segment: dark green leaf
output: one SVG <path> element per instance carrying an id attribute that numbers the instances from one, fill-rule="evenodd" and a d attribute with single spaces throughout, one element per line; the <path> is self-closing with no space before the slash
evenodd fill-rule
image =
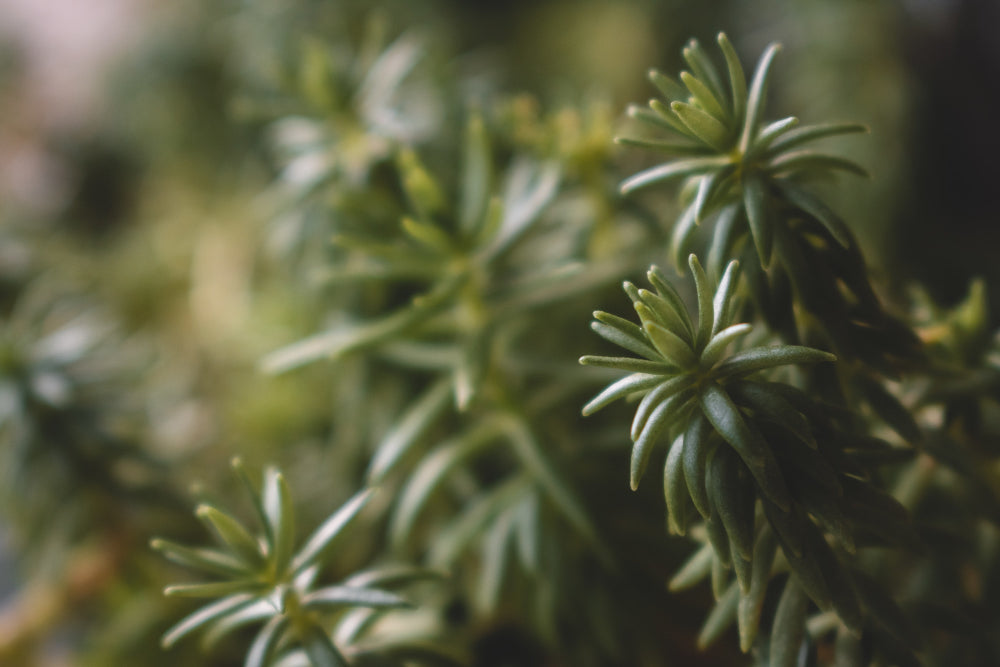
<path id="1" fill-rule="evenodd" d="M 811 171 L 817 171 L 822 172 L 834 170 L 843 170 L 861 176 L 867 177 L 868 173 L 865 169 L 850 160 L 837 156 L 829 155 L 807 150 L 784 153 L 771 160 L 768 168 L 771 173 L 784 173 L 788 174 Z"/>
<path id="2" fill-rule="evenodd" d="M 778 182 L 779 187 L 787 200 L 792 204 L 814 218 L 822 224 L 836 241 L 845 248 L 853 247 L 853 235 L 842 219 L 820 200 L 803 189 L 791 184 L 786 179 Z"/>
<path id="3" fill-rule="evenodd" d="M 905 440 L 910 443 L 916 443 L 922 440 L 921 429 L 908 409 L 880 383 L 876 380 L 867 376 L 860 375 L 855 378 L 855 383 L 869 405 L 876 414 L 880 418 Z"/>
<path id="4" fill-rule="evenodd" d="M 302 646 L 308 657 L 312 667 L 350 667 L 348 662 L 322 628 L 312 623 L 307 623 L 298 629 L 299 639 Z"/>
<path id="5" fill-rule="evenodd" d="M 869 575 L 859 572 L 854 572 L 853 576 L 855 587 L 867 612 L 876 622 L 901 642 L 912 649 L 918 650 L 923 643 L 921 635 L 896 603 L 887 593 L 882 585 Z"/>
<path id="6" fill-rule="evenodd" d="M 809 600 L 793 576 L 792 577 L 787 580 L 776 611 L 770 640 L 769 663 L 770 667 L 797 667 L 801 645 L 805 636 L 805 623 Z"/>
<path id="7" fill-rule="evenodd" d="M 709 383 L 703 387 L 699 397 L 704 414 L 715 429 L 737 452 L 757 482 L 762 494 L 784 509 L 789 507 L 790 501 L 786 485 L 778 465 L 766 443 L 762 439 L 758 431 L 745 421 L 739 410 L 723 389 L 714 383 Z"/>
<path id="8" fill-rule="evenodd" d="M 773 229 L 768 210 L 772 208 L 767 200 L 768 194 L 764 183 L 758 174 L 745 174 L 742 182 L 744 206 L 761 267 L 766 269 L 769 264 L 773 243 Z"/>
<path id="9" fill-rule="evenodd" d="M 770 574 L 776 553 L 778 544 L 770 527 L 765 524 L 758 533 L 754 548 L 749 592 L 741 596 L 738 609 L 738 619 L 741 649 L 744 653 L 748 653 L 756 639 L 765 598 L 770 580 Z"/>
<path id="10" fill-rule="evenodd" d="M 735 553 L 749 561 L 753 554 L 755 527 L 754 523 L 755 493 L 752 477 L 730 448 L 719 448 L 711 460 L 708 473 L 707 488 L 713 505 L 717 510 L 730 541 L 735 548 Z"/>
<path id="11" fill-rule="evenodd" d="M 826 137 L 841 134 L 864 132 L 869 132 L 868 127 L 864 125 L 851 123 L 832 123 L 830 124 L 821 124 L 809 125 L 793 129 L 774 142 L 769 153 L 773 155 L 803 144 Z"/>
<path id="12" fill-rule="evenodd" d="M 707 518 L 710 513 L 708 492 L 706 488 L 707 468 L 707 463 L 712 447 L 711 438 L 714 433 L 707 420 L 699 411 L 694 414 L 684 434 L 683 465 L 686 483 L 690 495 L 696 507 L 703 518 Z"/>
<path id="13" fill-rule="evenodd" d="M 804 443 L 815 449 L 816 445 L 808 419 L 791 404 L 782 393 L 772 390 L 771 383 L 748 381 L 737 381 L 726 384 L 727 390 L 735 402 L 752 410 L 758 417 L 779 425 L 792 433 Z"/>
<path id="14" fill-rule="evenodd" d="M 827 362 L 835 361 L 836 357 L 830 353 L 807 347 L 791 345 L 776 345 L 778 346 L 757 347 L 742 351 L 730 357 L 715 368 L 714 376 L 722 378 L 740 376 L 745 375 L 769 368 L 785 365 Z"/>
<path id="15" fill-rule="evenodd" d="M 698 648 L 706 648 L 721 636 L 732 624 L 736 620 L 736 616 L 740 593 L 738 584 L 734 581 L 729 587 L 713 609 L 702 628 L 698 638 Z"/>
<path id="16" fill-rule="evenodd" d="M 683 462 L 683 454 L 684 438 L 683 434 L 675 439 L 671 446 L 665 463 L 663 480 L 665 497 L 668 513 L 669 528 L 672 533 L 683 536 L 686 532 L 689 520 L 688 511 L 689 493 L 684 479 Z"/>
<path id="17" fill-rule="evenodd" d="M 731 566 L 732 551 L 728 534 L 722 522 L 719 509 L 715 503 L 715 495 L 711 490 L 712 480 L 712 463 L 714 459 L 724 447 L 715 449 L 711 455 L 708 464 L 709 474 L 705 484 L 709 490 L 709 516 L 705 520 L 705 527 L 709 540 L 715 551 L 716 559 L 721 567 L 726 573 L 724 578 L 720 573 L 713 572 L 713 588 L 716 598 L 721 597 L 723 584 L 728 580 L 728 571 Z"/>

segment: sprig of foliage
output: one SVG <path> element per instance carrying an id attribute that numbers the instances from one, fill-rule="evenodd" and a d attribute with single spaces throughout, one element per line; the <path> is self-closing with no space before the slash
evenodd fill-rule
<path id="1" fill-rule="evenodd" d="M 863 125 L 843 123 L 798 126 L 798 118 L 789 117 L 765 124 L 763 117 L 771 66 L 780 46 L 771 44 L 760 59 L 749 87 L 735 51 L 723 33 L 717 39 L 725 57 L 728 87 L 715 63 L 695 40 L 683 52 L 691 71 L 681 73 L 681 83 L 655 70 L 649 75 L 668 103 L 653 99 L 648 108 L 630 107 L 629 114 L 646 125 L 682 138 L 680 142 L 640 138 L 618 138 L 620 142 L 679 156 L 622 182 L 624 194 L 651 184 L 686 179 L 682 194 L 685 208 L 672 229 L 672 253 L 678 267 L 693 242 L 698 225 L 711 217 L 715 220 L 708 258 L 709 272 L 719 276 L 728 257 L 742 256 L 747 269 L 753 302 L 770 326 L 791 342 L 815 340 L 832 347 L 844 360 L 858 359 L 890 376 L 919 357 L 919 342 L 907 328 L 884 311 L 871 286 L 860 250 L 852 231 L 833 210 L 805 187 L 805 182 L 843 171 L 864 175 L 864 170 L 849 160 L 809 147 L 812 142 L 833 136 L 866 131 Z M 746 237 L 752 238 L 757 261 L 749 259 Z M 794 309 L 795 302 L 818 323 Z"/>
<path id="2" fill-rule="evenodd" d="M 746 323 L 734 324 L 734 291 L 737 285 L 737 262 L 731 262 L 714 293 L 699 260 L 692 254 L 688 261 L 695 279 L 698 297 L 698 318 L 690 318 L 680 296 L 655 266 L 647 274 L 656 291 L 640 290 L 630 283 L 624 285 L 641 322 L 641 327 L 605 312 L 596 312 L 592 328 L 602 337 L 644 358 L 582 356 L 580 363 L 632 371 L 630 375 L 608 387 L 583 408 L 584 415 L 590 414 L 615 400 L 645 392 L 632 424 L 631 487 L 636 489 L 656 442 L 678 427 L 684 430 L 688 424 L 697 425 L 698 432 L 686 437 L 688 448 L 709 446 L 705 425 L 709 425 L 736 451 L 764 495 L 782 509 L 788 510 L 788 493 L 774 457 L 755 427 L 748 423 L 727 391 L 727 386 L 763 370 L 793 364 L 835 361 L 835 356 L 817 349 L 788 345 L 752 347 L 727 357 L 728 347 L 753 329 Z M 674 495 L 670 523 L 682 535 L 686 522 L 679 516 L 683 506 Z M 699 510 L 706 515 L 709 508 L 701 491 L 701 478 L 686 481 L 693 488 Z M 667 461 L 679 461 L 683 442 Z M 752 547 L 744 541 L 740 551 L 746 555 Z M 706 453 L 686 455 L 704 460 Z"/>
<path id="3" fill-rule="evenodd" d="M 162 644 L 167 648 L 194 631 L 204 630 L 209 644 L 246 625 L 263 624 L 248 650 L 244 665 L 256 667 L 277 664 L 282 650 L 294 644 L 314 667 L 349 665 L 341 649 L 331 639 L 328 618 L 349 609 L 392 610 L 411 608 L 410 602 L 394 592 L 381 588 L 437 576 L 427 571 L 374 571 L 357 574 L 336 585 L 316 586 L 316 580 L 323 566 L 330 560 L 332 547 L 376 493 L 372 488 L 357 494 L 326 519 L 296 551 L 295 546 L 296 527 L 291 493 L 283 475 L 274 468 L 266 468 L 259 489 L 250 479 L 238 459 L 233 465 L 251 499 L 262 530 L 256 535 L 235 516 L 206 503 L 199 506 L 195 514 L 215 536 L 219 547 L 189 547 L 163 539 L 152 540 L 152 547 L 179 564 L 221 578 L 216 581 L 168 586 L 164 592 L 169 596 L 219 599 L 186 617 L 164 635 Z M 455 664 L 454 658 L 446 651 L 438 651 L 437 659 L 428 664 Z M 295 661 L 294 654 L 281 659 Z"/>
<path id="4" fill-rule="evenodd" d="M 788 117 L 765 124 L 763 116 L 772 63 L 781 46 L 771 43 L 762 55 L 749 86 L 736 52 L 723 32 L 717 38 L 726 63 L 728 86 L 714 62 L 695 39 L 682 52 L 691 70 L 680 72 L 681 83 L 657 70 L 650 71 L 650 79 L 667 101 L 652 100 L 648 109 L 632 106 L 628 114 L 651 127 L 680 136 L 682 142 L 621 138 L 617 141 L 686 157 L 638 173 L 622 183 L 621 190 L 626 194 L 646 185 L 677 179 L 691 178 L 691 190 L 697 193 L 674 229 L 674 247 L 684 247 L 697 224 L 714 212 L 721 211 L 718 235 L 733 234 L 734 218 L 747 223 L 762 267 L 770 263 L 777 221 L 772 212 L 779 208 L 789 207 L 820 222 L 837 242 L 847 249 L 852 243 L 852 235 L 842 220 L 816 198 L 797 185 L 797 180 L 825 176 L 836 169 L 863 175 L 867 172 L 851 161 L 810 148 L 810 143 L 829 136 L 868 131 L 859 124 L 831 124 L 798 126 L 798 118 Z M 730 246 L 736 242 L 734 238 L 723 241 Z"/>
<path id="5" fill-rule="evenodd" d="M 791 385 L 767 381 L 759 373 L 782 366 L 834 361 L 833 354 L 799 346 L 755 346 L 727 355 L 730 345 L 751 332 L 750 324 L 734 324 L 738 263 L 731 262 L 714 291 L 696 256 L 688 258 L 698 297 L 698 316 L 690 317 L 678 293 L 655 267 L 647 275 L 656 292 L 624 284 L 642 325 L 599 311 L 591 327 L 604 338 L 642 358 L 585 356 L 580 362 L 631 372 L 605 389 L 582 409 L 586 416 L 621 398 L 641 396 L 632 425 L 631 487 L 636 489 L 658 441 L 672 442 L 665 460 L 663 482 L 671 532 L 690 533 L 705 544 L 671 581 L 672 590 L 687 588 L 710 575 L 718 604 L 705 623 L 699 644 L 712 643 L 731 622 L 738 622 L 743 651 L 753 648 L 778 553 L 792 573 L 771 626 L 771 653 L 796 656 L 809 601 L 822 610 L 834 610 L 843 623 L 859 633 L 869 620 L 901 617 L 893 601 L 876 586 L 859 583 L 859 575 L 846 568 L 823 534 L 829 532 L 842 553 L 856 553 L 857 544 L 870 541 L 870 531 L 909 525 L 906 511 L 892 497 L 857 477 L 869 474 L 854 461 L 853 449 L 882 449 L 882 443 L 863 440 L 809 397 Z M 895 532 L 896 544 L 913 543 L 912 528 Z M 912 634 L 889 623 L 892 633 L 908 640 Z M 704 523 L 691 529 L 692 505 Z"/>

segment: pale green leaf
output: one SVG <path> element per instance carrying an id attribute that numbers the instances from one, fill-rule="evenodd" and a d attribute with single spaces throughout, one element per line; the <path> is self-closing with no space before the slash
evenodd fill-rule
<path id="1" fill-rule="evenodd" d="M 668 101 L 685 100 L 687 97 L 687 90 L 673 78 L 655 69 L 648 71 L 648 79 L 658 88 L 661 93 Z"/>
<path id="2" fill-rule="evenodd" d="M 283 573 L 290 564 L 294 549 L 295 530 L 293 502 L 290 490 L 282 474 L 274 468 L 268 468 L 265 472 L 262 493 L 262 503 L 270 530 L 272 536 L 269 555 L 275 574 Z"/>
<path id="3" fill-rule="evenodd" d="M 640 391 L 650 389 L 665 381 L 662 375 L 650 375 L 637 373 L 625 377 L 608 386 L 584 406 L 581 414 L 588 416 L 601 409 L 614 401 Z"/>
<path id="4" fill-rule="evenodd" d="M 730 148 L 730 134 L 727 128 L 717 119 L 707 112 L 692 105 L 681 102 L 672 102 L 670 107 L 692 133 L 706 144 L 721 152 L 727 152 Z"/>
<path id="5" fill-rule="evenodd" d="M 637 312 L 644 323 L 656 323 L 683 341 L 688 347 L 693 342 L 689 319 L 685 311 L 678 311 L 672 302 L 657 294 L 641 288 L 638 292 L 642 304 L 634 304 Z M 641 308 L 643 304 L 652 311 L 653 318 L 648 313 L 644 316 Z M 649 340 L 648 332 L 644 332 L 643 340 Z"/>
<path id="6" fill-rule="evenodd" d="M 640 359 L 621 357 L 609 357 L 586 355 L 579 359 L 579 364 L 617 369 L 635 373 L 663 375 L 677 375 L 678 369 L 670 364 Z"/>
<path id="7" fill-rule="evenodd" d="M 667 362 L 680 368 L 684 369 L 693 367 L 697 362 L 697 358 L 689 343 L 667 329 L 654 322 L 645 322 L 644 329 L 658 351 Z"/>
<path id="8" fill-rule="evenodd" d="M 695 76 L 706 84 L 712 95 L 722 104 L 726 104 L 726 89 L 723 85 L 721 77 L 714 63 L 697 40 L 691 39 L 682 51 L 683 58 L 691 68 Z"/>
<path id="9" fill-rule="evenodd" d="M 202 583 L 182 584 L 167 586 L 164 590 L 164 595 L 171 597 L 187 597 L 200 598 L 228 596 L 259 588 L 260 584 L 253 580 L 245 579 L 227 581 Z"/>
<path id="10" fill-rule="evenodd" d="M 345 586 L 328 586 L 312 592 L 302 597 L 301 601 L 304 608 L 311 610 L 330 610 L 348 606 L 359 606 L 375 608 L 389 608 L 396 609 L 413 607 L 406 599 L 394 593 L 376 588 Z"/>
<path id="11" fill-rule="evenodd" d="M 166 540 L 157 538 L 151 541 L 151 547 L 160 552 L 171 561 L 193 569 L 198 569 L 225 576 L 242 578 L 250 575 L 251 571 L 245 562 L 234 557 L 227 553 L 214 549 L 189 547 Z"/>
<path id="12" fill-rule="evenodd" d="M 379 483 L 390 473 L 395 466 L 419 440 L 442 414 L 451 402 L 452 396 L 452 383 L 450 378 L 445 378 L 430 387 L 413 404 L 384 438 L 373 456 L 369 465 L 367 477 L 370 483 Z"/>
<path id="13" fill-rule="evenodd" d="M 775 56 L 781 47 L 775 43 L 771 43 L 767 48 L 758 62 L 751 84 L 747 100 L 746 116 L 739 143 L 739 151 L 746 155 L 752 142 L 756 137 L 765 101 L 771 65 Z"/>
<path id="14" fill-rule="evenodd" d="M 727 348 L 732 342 L 749 333 L 753 329 L 750 324 L 743 323 L 731 326 L 713 335 L 711 339 L 702 352 L 699 362 L 701 367 L 707 369 L 711 368 L 721 359 Z"/>
<path id="15" fill-rule="evenodd" d="M 353 520 L 375 493 L 375 489 L 367 489 L 358 493 L 351 498 L 321 524 L 314 532 L 295 556 L 292 567 L 296 573 L 300 573 L 310 566 L 321 561 L 324 554 L 334 541 Z"/>
<path id="16" fill-rule="evenodd" d="M 196 515 L 220 538 L 221 542 L 229 547 L 235 556 L 252 567 L 260 567 L 264 561 L 261 546 L 242 524 L 230 515 L 206 504 L 202 504 L 196 510 Z"/>
<path id="17" fill-rule="evenodd" d="M 711 544 L 707 543 L 699 548 L 685 563 L 671 579 L 669 583 L 669 590 L 676 592 L 688 589 L 696 585 L 710 575 L 714 558 L 714 550 Z"/>
<path id="18" fill-rule="evenodd" d="M 461 228 L 467 235 L 474 233 L 481 224 L 487 209 L 490 197 L 491 171 L 492 163 L 489 143 L 481 114 L 471 112 L 466 126 L 462 172 L 462 186 L 460 191 L 459 220 Z"/>
<path id="19" fill-rule="evenodd" d="M 691 254 L 688 259 L 688 263 L 694 277 L 698 302 L 698 323 L 695 338 L 695 350 L 702 351 L 710 339 L 713 326 L 713 292 L 707 276 L 696 255 Z"/>
<path id="20" fill-rule="evenodd" d="M 703 156 L 710 153 L 710 149 L 702 145 L 691 143 L 682 143 L 644 138 L 623 136 L 613 138 L 616 144 L 652 150 L 675 155 L 698 156 Z"/>
<path id="21" fill-rule="evenodd" d="M 661 435 L 667 432 L 668 428 L 683 416 L 684 406 L 688 404 L 693 393 L 691 390 L 678 393 L 665 400 L 660 401 L 652 411 L 645 423 L 639 437 L 634 443 L 632 450 L 630 469 L 630 485 L 633 490 L 637 489 L 640 480 L 648 464 L 652 450 Z"/>
<path id="22" fill-rule="evenodd" d="M 690 92 L 695 104 L 722 123 L 726 123 L 728 118 L 728 114 L 723 108 L 720 102 L 706 84 L 690 73 L 685 71 L 679 74 L 684 84 Z"/>
<path id="23" fill-rule="evenodd" d="M 661 380 L 657 387 L 645 395 L 636 410 L 631 429 L 631 437 L 633 441 L 637 440 L 645 427 L 647 420 L 652 412 L 659 404 L 685 389 L 689 388 L 694 382 L 694 378 L 690 375 L 680 375 L 667 380 Z"/>
<path id="24" fill-rule="evenodd" d="M 661 362 L 660 354 L 646 343 L 644 339 L 637 340 L 631 332 L 613 324 L 600 321 L 592 321 L 591 326 L 592 330 L 606 340 L 647 359 Z"/>
<path id="25" fill-rule="evenodd" d="M 698 157 L 668 162 L 640 172 L 622 182 L 620 189 L 623 194 L 628 194 L 637 189 L 654 183 L 678 179 L 690 176 L 703 174 L 727 165 L 731 163 L 731 159 L 727 156 L 714 156 L 712 157 Z"/>
<path id="26" fill-rule="evenodd" d="M 739 280 L 739 264 L 738 260 L 732 260 L 727 266 L 720 280 L 714 295 L 712 305 L 713 318 L 712 337 L 731 325 L 730 320 L 733 316 L 733 296 Z"/>
<path id="27" fill-rule="evenodd" d="M 255 600 L 255 595 L 240 593 L 222 599 L 210 605 L 205 606 L 181 620 L 164 634 L 161 643 L 164 648 L 169 648 L 185 635 L 217 619 L 234 612 L 250 604 Z"/>
<path id="28" fill-rule="evenodd" d="M 243 667 L 266 667 L 270 665 L 278 644 L 290 622 L 290 618 L 281 615 L 271 618 L 257 634 L 249 649 Z"/>

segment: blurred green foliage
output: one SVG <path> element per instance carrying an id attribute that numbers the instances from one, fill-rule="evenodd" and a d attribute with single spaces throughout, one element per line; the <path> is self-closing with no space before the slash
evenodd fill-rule
<path id="1" fill-rule="evenodd" d="M 67 126 L 49 125 L 30 90 L 31 54 L 11 35 L 0 59 L 0 185 L 0 537 L 15 576 L 0 587 L 0 663 L 15 665 L 241 665 L 257 634 L 238 629 L 207 653 L 188 640 L 162 651 L 161 635 L 195 607 L 159 591 L 189 576 L 148 547 L 152 537 L 199 545 L 205 536 L 189 513 L 195 505 L 230 507 L 233 526 L 263 513 L 263 561 L 275 557 L 273 515 L 245 502 L 228 462 L 237 455 L 258 469 L 296 521 L 287 542 L 298 544 L 367 484 L 378 487 L 346 539 L 324 558 L 320 592 L 370 566 L 402 561 L 448 570 L 445 581 L 419 583 L 421 607 L 406 620 L 333 611 L 319 624 L 353 664 L 596 665 L 793 664 L 800 651 L 816 664 L 886 664 L 912 664 L 911 626 L 928 629 L 919 657 L 926 664 L 991 664 L 997 661 L 1000 421 L 995 330 L 998 297 L 990 164 L 1000 141 L 988 110 L 1000 111 L 991 83 L 1000 73 L 988 2 L 655 1 L 471 3 L 441 0 L 246 2 L 150 5 L 140 36 L 102 81 L 99 111 Z M 789 537 L 718 522 L 687 531 L 701 547 L 670 536 L 659 484 L 628 490 L 629 421 L 637 406 L 615 404 L 584 420 L 579 410 L 617 372 L 576 364 L 581 354 L 617 354 L 586 330 L 593 310 L 622 311 L 620 284 L 679 254 L 674 222 L 697 195 L 680 204 L 669 187 L 622 198 L 620 181 L 655 164 L 643 151 L 615 146 L 611 137 L 632 133 L 626 105 L 656 94 L 645 73 L 687 68 L 681 54 L 692 35 L 709 46 L 724 29 L 746 68 L 776 39 L 785 46 L 772 71 L 766 118 L 863 123 L 872 134 L 827 139 L 823 149 L 865 166 L 871 180 L 848 181 L 822 173 L 808 184 L 848 224 L 852 256 L 827 285 L 844 301 L 834 317 L 826 301 L 794 301 L 744 234 L 740 259 L 752 286 L 733 322 L 754 322 L 750 346 L 784 341 L 834 349 L 847 370 L 782 371 L 745 385 L 797 384 L 811 396 L 798 406 L 834 467 L 843 448 L 864 460 L 840 480 L 871 502 L 849 518 L 911 516 L 878 547 L 847 549 L 834 508 L 815 506 L 796 480 L 795 520 L 824 558 L 842 559 L 866 610 L 863 641 L 841 624 L 845 603 L 821 609 L 802 564 L 783 560 Z M 741 413 L 774 435 L 752 388 L 726 380 Z M 766 566 L 730 573 L 716 555 L 730 540 Z M 681 353 L 653 325 L 628 339 L 667 357 Z M 809 227 L 801 240 L 830 266 L 843 259 Z M 698 500 L 668 493 L 671 510 L 698 520 Z M 675 298 L 692 305 L 710 288 L 681 279 Z M 714 221 L 690 230 L 690 248 L 710 248 Z M 719 454 L 719 476 L 740 470 L 736 456 Z M 264 658 L 285 635 L 269 627 Z M 306 664 L 293 649 L 277 665 Z M 651 447 L 636 456 L 635 486 Z M 711 579 L 718 602 L 694 582 Z M 713 281 L 731 257 L 717 253 Z"/>

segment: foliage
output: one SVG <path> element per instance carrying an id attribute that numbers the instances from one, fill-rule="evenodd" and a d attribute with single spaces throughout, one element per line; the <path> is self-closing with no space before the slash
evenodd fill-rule
<path id="1" fill-rule="evenodd" d="M 790 29 L 787 62 L 771 42 L 749 77 L 735 45 L 761 38 L 738 20 L 747 10 L 727 5 L 734 39 L 718 34 L 718 53 L 693 39 L 680 49 L 685 72 L 647 75 L 660 97 L 613 118 L 622 100 L 553 81 L 520 93 L 533 54 L 476 50 L 489 36 L 512 28 L 506 14 L 441 13 L 439 3 L 300 3 L 181 8 L 219 32 L 150 46 L 158 89 L 127 79 L 105 130 L 142 169 L 129 174 L 134 200 L 117 202 L 115 219 L 97 226 L 85 189 L 62 210 L 5 208 L 0 253 L 0 456 L 4 520 L 25 581 L 0 618 L 0 663 L 41 664 L 66 645 L 74 664 L 354 666 L 467 665 L 937 665 L 998 663 L 1000 617 L 1000 365 L 987 281 L 975 281 L 960 304 L 938 303 L 873 253 L 851 200 L 863 185 L 836 181 L 843 173 L 886 181 L 848 142 L 882 140 L 883 121 L 812 123 L 767 114 L 822 87 L 797 71 L 815 51 Z M 569 36 L 628 24 L 637 49 L 666 24 L 666 5 L 573 6 Z M 670 25 L 713 26 L 719 17 L 671 2 Z M 239 485 L 254 523 L 226 506 Z M 664 29 L 661 53 L 641 54 L 669 61 L 674 45 Z M 621 284 L 637 318 L 621 316 Z M 172 119 L 194 117 L 206 126 L 187 130 Z M 628 91 L 631 68 L 607 89 Z M 202 578 L 178 585 L 178 565 Z M 662 487 L 641 481 L 662 465 Z M 548 14 L 524 7 L 526 26 Z"/>
<path id="2" fill-rule="evenodd" d="M 355 574 L 337 585 L 315 586 L 315 582 L 333 544 L 370 500 L 373 489 L 357 494 L 324 521 L 298 551 L 294 550 L 295 520 L 290 490 L 282 474 L 273 468 L 265 469 L 260 489 L 253 484 L 239 460 L 233 463 L 251 498 L 264 534 L 256 537 L 234 516 L 205 503 L 199 506 L 195 514 L 212 532 L 224 549 L 188 547 L 162 539 L 154 539 L 151 546 L 175 562 L 224 577 L 222 581 L 169 586 L 165 591 L 168 596 L 220 598 L 186 617 L 165 635 L 162 643 L 168 648 L 188 633 L 204 628 L 210 644 L 245 625 L 263 623 L 247 652 L 245 665 L 261 666 L 277 662 L 280 648 L 293 644 L 299 647 L 280 659 L 281 664 L 348 665 L 347 659 L 331 638 L 323 618 L 347 608 L 364 612 L 402 609 L 411 606 L 403 597 L 381 586 L 402 586 L 434 573 L 388 567 Z M 417 649 L 399 644 L 381 652 L 369 646 L 363 652 L 367 660 L 382 655 L 380 664 L 390 664 L 411 652 L 434 657 L 437 664 L 454 664 L 455 659 L 424 646 Z M 337 627 L 351 623 L 356 627 L 340 633 L 353 639 L 376 619 L 372 613 L 340 616 Z"/>

